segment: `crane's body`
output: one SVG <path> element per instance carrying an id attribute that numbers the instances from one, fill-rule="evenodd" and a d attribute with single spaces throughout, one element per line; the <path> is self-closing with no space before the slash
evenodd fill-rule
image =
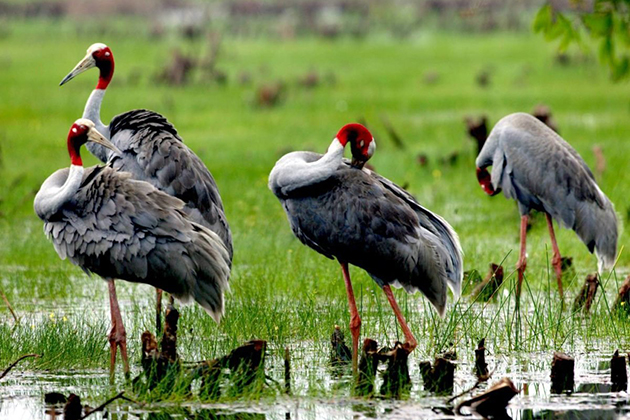
<path id="1" fill-rule="evenodd" d="M 525 225 L 531 209 L 546 212 L 554 253 L 554 264 L 560 290 L 562 294 L 560 256 L 553 231 L 552 218 L 561 225 L 574 230 L 590 251 L 597 255 L 600 271 L 612 267 L 615 260 L 618 236 L 617 219 L 612 203 L 599 188 L 591 171 L 578 153 L 554 131 L 529 114 L 515 113 L 502 118 L 492 130 L 476 161 L 479 182 L 487 194 L 493 195 L 502 190 L 505 196 L 517 201 L 521 215 L 521 257 L 519 261 L 519 285 L 522 280 L 525 262 Z M 487 170 L 487 166 L 493 166 L 490 174 Z"/>
<path id="2" fill-rule="evenodd" d="M 422 291 L 437 309 L 440 314 L 444 314 L 448 283 L 458 293 L 463 270 L 459 243 L 453 230 L 443 219 L 419 205 L 415 199 L 400 187 L 366 168 L 361 169 L 353 168 L 348 161 L 339 161 L 337 169 L 326 179 L 290 192 L 285 195 L 277 186 L 275 177 L 270 177 L 270 186 L 282 203 L 294 234 L 305 244 L 329 258 L 335 258 L 364 269 L 381 287 L 386 284 L 402 287 L 408 292 Z M 295 161 L 302 160 L 305 165 L 321 159 L 322 155 L 310 152 L 297 152 L 288 158 Z"/>
<path id="3" fill-rule="evenodd" d="M 68 259 L 88 273 L 95 273 L 109 281 L 113 328 L 109 338 L 112 345 L 112 373 L 117 344 L 121 347 L 126 372 L 128 367 L 124 329 L 117 304 L 113 280 L 118 279 L 149 284 L 167 291 L 183 302 L 195 300 L 218 322 L 223 314 L 223 294 L 228 288 L 230 269 L 229 254 L 223 242 L 215 233 L 191 220 L 184 210 L 184 202 L 163 192 L 146 182 L 132 179 L 131 174 L 117 171 L 109 165 L 83 169 L 79 151 L 85 141 L 96 141 L 120 154 L 115 146 L 96 131 L 92 122 L 84 119 L 74 123 L 68 138 L 68 146 L 72 163 L 71 167 L 56 171 L 43 184 L 34 201 L 35 212 L 44 222 L 44 230 L 62 259 Z"/>
<path id="4" fill-rule="evenodd" d="M 463 273 L 462 253 L 457 236 L 449 224 L 440 217 L 421 206 L 412 196 L 390 181 L 363 167 L 374 151 L 374 141 L 367 129 L 357 124 L 351 124 L 342 128 L 325 155 L 308 152 L 294 152 L 286 155 L 277 162 L 269 177 L 269 187 L 282 203 L 294 234 L 305 244 L 329 258 L 335 258 L 341 263 L 347 288 L 351 314 L 351 328 L 353 335 L 353 361 L 356 365 L 360 320 L 356 311 L 347 265 L 351 264 L 365 269 L 384 290 L 396 313 L 411 351 L 417 344 L 398 310 L 389 285 L 405 288 L 409 292 L 422 291 L 442 316 L 445 310 L 448 285 L 458 295 Z M 343 159 L 344 147 L 349 142 L 353 150 L 353 162 Z"/>
<path id="5" fill-rule="evenodd" d="M 129 173 L 117 171 L 109 166 L 95 166 L 84 170 L 79 185 L 72 197 L 54 211 L 48 211 L 41 203 L 41 197 L 47 191 L 63 188 L 65 182 L 72 182 L 70 175 L 71 169 L 65 168 L 55 172 L 44 182 L 35 200 L 35 212 L 44 222 L 44 230 L 61 259 L 67 259 L 88 273 L 94 273 L 106 279 L 121 279 L 133 282 L 148 284 L 167 291 L 183 302 L 196 301 L 218 322 L 223 314 L 223 292 L 228 288 L 229 268 L 229 256 L 220 238 L 210 230 L 192 221 L 183 210 L 185 204 L 180 200 L 162 192 L 146 182 L 134 180 Z"/>

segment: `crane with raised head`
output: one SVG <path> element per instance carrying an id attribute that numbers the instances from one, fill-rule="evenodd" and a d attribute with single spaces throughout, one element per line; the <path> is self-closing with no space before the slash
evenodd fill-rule
<path id="1" fill-rule="evenodd" d="M 494 127 L 476 160 L 478 183 L 487 194 L 493 196 L 502 191 L 506 197 L 517 201 L 521 216 L 520 237 L 520 252 L 517 264 L 518 278 L 516 293 L 519 298 L 526 267 L 526 238 L 529 213 L 533 209 L 545 213 L 552 246 L 552 261 L 561 298 L 563 295 L 561 257 L 554 233 L 553 219 L 559 224 L 574 231 L 591 252 L 597 254 L 599 271 L 612 267 L 615 260 L 618 236 L 617 219 L 613 205 L 597 184 L 591 171 L 576 150 L 553 130 L 533 116 L 525 113 L 515 113 L 502 118 Z"/>
<path id="2" fill-rule="evenodd" d="M 370 132 L 361 124 L 346 124 L 337 134 L 324 155 L 311 152 L 293 152 L 284 156 L 276 163 L 269 176 L 269 187 L 281 202 L 287 215 L 293 232 L 301 242 L 327 257 L 340 263 L 347 293 L 351 319 L 350 324 L 353 346 L 353 372 L 357 372 L 358 358 L 358 346 L 361 322 L 354 295 L 348 265 L 350 264 L 363 268 L 383 290 L 399 323 L 405 338 L 404 348 L 413 352 L 417 343 L 396 301 L 390 286 L 402 287 L 408 292 L 421 291 L 443 316 L 445 312 L 448 286 L 459 296 L 463 272 L 462 250 L 456 233 L 444 219 L 420 205 L 410 194 L 389 180 L 364 167 L 375 151 L 375 142 Z M 352 150 L 352 161 L 344 159 L 344 150 L 348 144 Z"/>
<path id="3" fill-rule="evenodd" d="M 109 336 L 111 355 L 110 372 L 113 376 L 117 351 L 119 346 L 125 373 L 129 372 L 126 336 L 115 289 L 114 278 L 148 284 L 166 291 L 182 302 L 195 301 L 218 323 L 224 312 L 224 291 L 229 288 L 230 255 L 221 238 L 211 230 L 195 222 L 185 210 L 185 202 L 156 188 L 148 182 L 133 179 L 130 174 L 114 169 L 111 164 L 84 168 L 80 153 L 81 146 L 87 143 L 95 143 L 118 155 L 121 151 L 97 131 L 93 122 L 86 119 L 79 119 L 72 126 L 66 139 L 71 166 L 57 171 L 45 180 L 34 200 L 35 213 L 44 221 L 44 230 L 59 256 L 82 268 L 85 272 L 97 274 L 108 281 L 112 326 Z"/>
<path id="4" fill-rule="evenodd" d="M 184 209 L 194 221 L 214 231 L 223 241 L 232 260 L 233 250 L 231 232 L 225 214 L 219 190 L 213 177 L 199 157 L 185 145 L 174 126 L 163 116 L 155 112 L 144 109 L 133 110 L 115 116 L 107 126 L 101 121 L 100 110 L 105 93 L 113 77 L 115 65 L 113 53 L 107 45 L 100 43 L 95 43 L 88 48 L 86 55 L 59 84 L 63 85 L 78 75 L 94 67 L 99 69 L 98 81 L 85 106 L 83 117 L 92 121 L 96 129 L 112 142 L 122 153 L 116 154 L 96 143 L 88 143 L 86 146 L 91 153 L 104 163 L 109 161 L 114 169 L 131 173 L 135 179 L 147 181 L 157 188 L 184 201 L 185 205 Z M 160 329 L 160 312 L 161 290 L 158 289 L 157 329 Z"/>

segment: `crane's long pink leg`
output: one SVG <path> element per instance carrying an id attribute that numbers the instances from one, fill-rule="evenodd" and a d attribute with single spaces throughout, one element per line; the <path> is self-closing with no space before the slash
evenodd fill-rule
<path id="1" fill-rule="evenodd" d="M 561 300 L 563 297 L 562 274 L 562 262 L 560 252 L 556 240 L 553 225 L 553 221 L 549 213 L 545 213 L 551 239 L 553 253 L 552 264 L 554 267 L 558 284 L 559 293 Z"/>
<path id="2" fill-rule="evenodd" d="M 517 302 L 520 301 L 521 289 L 522 284 L 526 267 L 526 237 L 527 231 L 528 215 L 524 215 L 521 217 L 520 236 L 520 256 L 517 264 L 518 276 L 518 282 L 516 290 L 516 294 Z"/>
<path id="3" fill-rule="evenodd" d="M 353 347 L 352 356 L 352 364 L 353 374 L 357 375 L 358 367 L 358 351 L 361 320 L 357 308 L 347 263 L 340 262 L 342 270 L 346 288 L 351 319 L 350 320 L 350 329 L 352 336 Z"/>
<path id="4" fill-rule="evenodd" d="M 127 352 L 126 333 L 121 316 L 117 298 L 115 284 L 113 279 L 108 279 L 108 285 L 109 291 L 112 326 L 109 336 L 110 348 L 111 355 L 110 362 L 110 378 L 114 377 L 117 347 L 120 347 L 121 354 L 125 376 L 129 376 L 129 365 Z"/>
<path id="5" fill-rule="evenodd" d="M 408 350 L 406 351 L 412 352 L 417 346 L 417 342 L 406 322 L 395 299 L 390 286 L 384 284 L 383 289 L 400 325 L 406 340 L 404 347 Z"/>

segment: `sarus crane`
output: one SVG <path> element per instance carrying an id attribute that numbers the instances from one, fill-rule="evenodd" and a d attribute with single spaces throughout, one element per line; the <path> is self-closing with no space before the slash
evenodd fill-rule
<path id="1" fill-rule="evenodd" d="M 348 267 L 352 264 L 364 269 L 383 290 L 395 314 L 405 338 L 404 347 L 411 352 L 418 345 L 398 306 L 390 286 L 402 287 L 408 292 L 421 291 L 436 308 L 441 316 L 445 311 L 448 285 L 459 296 L 463 272 L 462 252 L 457 234 L 444 219 L 423 207 L 407 192 L 389 180 L 364 167 L 375 151 L 375 142 L 370 132 L 361 124 L 348 124 L 341 128 L 324 155 L 302 151 L 286 154 L 276 163 L 269 176 L 269 188 L 279 199 L 287 215 L 293 232 L 302 243 L 331 259 L 336 258 L 341 266 L 350 309 L 350 328 L 353 344 L 353 372 L 357 372 L 358 346 L 361 322 L 357 309 Z M 349 143 L 353 160 L 344 159 L 344 149 Z"/>
<path id="2" fill-rule="evenodd" d="M 59 84 L 63 85 L 78 75 L 91 68 L 95 67 L 99 69 L 99 77 L 96 87 L 88 98 L 82 117 L 91 120 L 95 125 L 96 129 L 112 142 L 123 153 L 115 154 L 95 142 L 85 145 L 91 153 L 104 163 L 109 162 L 114 169 L 131 173 L 133 178 L 149 182 L 157 188 L 184 201 L 185 205 L 184 210 L 192 220 L 214 231 L 223 241 L 229 253 L 231 262 L 233 251 L 231 232 L 225 214 L 219 190 L 213 177 L 199 157 L 185 145 L 174 126 L 163 116 L 155 112 L 144 109 L 133 110 L 115 116 L 107 127 L 101 120 L 100 115 L 101 104 L 107 88 L 112 79 L 115 67 L 113 53 L 107 45 L 100 43 L 95 43 L 88 48 L 86 55 Z M 158 288 L 157 328 L 160 329 L 160 312 L 161 292 Z"/>
<path id="3" fill-rule="evenodd" d="M 599 188 L 591 171 L 576 150 L 553 130 L 531 115 L 524 113 L 514 113 L 503 118 L 495 125 L 476 160 L 478 183 L 488 195 L 496 195 L 502 190 L 505 196 L 517 201 L 521 216 L 520 237 L 520 256 L 517 264 L 518 278 L 516 293 L 518 300 L 526 266 L 526 230 L 530 211 L 534 209 L 545 213 L 553 251 L 552 263 L 556 275 L 560 296 L 563 297 L 561 258 L 553 227 L 553 218 L 562 226 L 574 230 L 589 250 L 597 255 L 599 271 L 612 267 L 615 260 L 618 236 L 617 219 L 612 203 Z M 487 170 L 492 165 L 491 173 Z"/>
<path id="4" fill-rule="evenodd" d="M 185 202 L 157 189 L 151 183 L 133 179 L 131 174 L 114 169 L 111 164 L 84 168 L 80 153 L 81 145 L 94 142 L 118 155 L 119 149 L 98 132 L 90 120 L 80 118 L 72 126 L 66 140 L 71 163 L 70 168 L 60 169 L 45 180 L 34 200 L 35 213 L 44 221 L 44 230 L 59 256 L 79 266 L 87 273 L 95 273 L 108 281 L 112 323 L 109 339 L 111 352 L 110 372 L 113 376 L 117 351 L 119 346 L 125 373 L 129 372 L 125 331 L 117 299 L 114 278 L 148 284 L 165 290 L 183 302 L 194 300 L 218 323 L 224 311 L 224 292 L 228 287 L 230 272 L 229 253 L 220 237 L 204 226 L 195 222 L 185 210 Z"/>

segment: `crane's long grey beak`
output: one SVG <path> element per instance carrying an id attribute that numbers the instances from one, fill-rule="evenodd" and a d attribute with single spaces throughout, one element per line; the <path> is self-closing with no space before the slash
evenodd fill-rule
<path id="1" fill-rule="evenodd" d="M 59 86 L 63 85 L 72 79 L 79 74 L 80 74 L 91 68 L 96 66 L 96 62 L 92 55 L 88 53 L 73 69 L 70 73 L 65 76 L 60 83 Z"/>
<path id="2" fill-rule="evenodd" d="M 89 141 L 99 144 L 111 150 L 118 155 L 122 157 L 122 152 L 112 143 L 108 140 L 98 131 L 94 128 L 90 128 L 87 135 Z"/>

